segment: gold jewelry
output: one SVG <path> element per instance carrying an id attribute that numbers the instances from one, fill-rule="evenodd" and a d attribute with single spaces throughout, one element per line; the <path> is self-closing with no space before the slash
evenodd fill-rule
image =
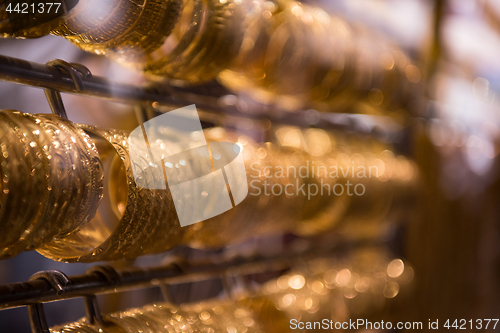
<path id="1" fill-rule="evenodd" d="M 192 304 L 177 306 L 169 304 L 154 304 L 139 308 L 130 309 L 125 311 L 104 316 L 104 325 L 90 325 L 83 319 L 78 322 L 51 328 L 51 332 L 57 333 L 70 332 L 84 332 L 88 333 L 101 332 L 217 332 L 225 332 L 233 328 L 235 332 L 242 332 L 253 333 L 264 332 L 259 319 L 262 308 L 262 302 L 250 299 L 241 301 L 213 300 Z M 268 306 L 267 310 L 276 315 L 280 312 Z"/>
<path id="2" fill-rule="evenodd" d="M 140 1 L 126 0 L 80 0 L 79 4 L 64 19 L 58 28 L 53 31 L 54 34 L 63 36 L 76 45 L 86 51 L 109 55 L 119 62 L 136 67 L 142 68 L 150 53 L 161 46 L 166 38 L 171 32 L 178 18 L 182 0 L 144 0 Z"/>
<path id="3" fill-rule="evenodd" d="M 31 115 L 5 110 L 0 112 L 0 125 L 3 134 L 0 145 L 2 152 L 0 159 L 2 178 L 2 203 L 0 207 L 1 225 L 0 257 L 10 257 L 20 252 L 36 248 L 55 238 L 64 236 L 82 227 L 95 212 L 102 193 L 102 172 L 97 152 L 90 139 L 83 131 L 77 129 L 71 122 L 52 115 Z"/>
<path id="4" fill-rule="evenodd" d="M 76 233 L 64 238 L 53 241 L 38 250 L 41 254 L 55 260 L 70 262 L 91 262 L 103 260 L 116 260 L 136 257 L 142 254 L 164 251 L 178 243 L 184 230 L 180 227 L 172 200 L 167 191 L 163 190 L 152 190 L 138 187 L 135 182 L 129 154 L 129 147 L 126 133 L 114 130 L 106 130 L 86 125 L 79 126 L 90 134 L 95 142 L 101 141 L 108 146 L 108 151 L 104 148 L 100 150 L 103 161 L 108 160 L 109 168 L 107 174 L 108 180 L 105 184 L 105 197 L 98 210 L 97 216 L 85 227 Z M 111 219 L 109 214 L 106 218 L 103 213 L 106 208 L 113 211 L 115 223 L 107 226 L 106 222 Z M 128 197 L 119 200 L 126 191 Z"/>

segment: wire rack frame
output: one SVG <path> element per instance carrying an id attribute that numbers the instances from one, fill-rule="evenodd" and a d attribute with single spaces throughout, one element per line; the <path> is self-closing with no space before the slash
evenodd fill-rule
<path id="1" fill-rule="evenodd" d="M 67 118 L 59 92 L 75 94 L 143 106 L 155 109 L 159 106 L 178 107 L 193 104 L 205 115 L 218 115 L 248 118 L 256 120 L 265 119 L 278 124 L 338 130 L 374 137 L 393 143 L 401 142 L 406 132 L 400 129 L 395 129 L 389 120 L 382 117 L 348 114 L 327 114 L 311 110 L 295 113 L 282 112 L 270 106 L 262 106 L 252 114 L 240 112 L 236 102 L 231 105 L 221 105 L 220 99 L 230 92 L 218 92 L 214 95 L 206 94 L 175 87 L 168 84 L 152 84 L 141 86 L 114 82 L 102 77 L 92 75 L 87 68 L 79 64 L 69 64 L 60 60 L 53 60 L 44 65 L 15 58 L 0 55 L 0 80 L 42 88 L 54 113 Z M 84 298 L 87 320 L 91 323 L 102 321 L 95 295 L 157 286 L 161 286 L 164 298 L 168 299 L 167 283 L 193 282 L 221 276 L 224 286 L 224 275 L 244 275 L 288 269 L 296 259 L 325 255 L 362 246 L 381 246 L 381 241 L 363 240 L 357 242 L 339 243 L 329 248 L 315 249 L 300 253 L 280 253 L 270 257 L 237 258 L 223 262 L 210 261 L 191 263 L 185 258 L 172 258 L 168 264 L 158 267 L 117 271 L 109 266 L 94 266 L 84 275 L 68 277 L 60 271 L 43 271 L 34 274 L 29 281 L 0 285 L 0 310 L 27 306 L 31 327 L 33 333 L 49 333 L 42 303 L 80 297 Z"/>
<path id="2" fill-rule="evenodd" d="M 84 298 L 87 321 L 91 323 L 102 322 L 102 318 L 97 301 L 96 295 L 134 290 L 160 286 L 164 300 L 169 301 L 168 284 L 174 284 L 201 281 L 216 278 L 221 278 L 225 291 L 230 294 L 230 282 L 228 278 L 234 276 L 244 276 L 267 272 L 278 272 L 286 270 L 292 267 L 294 262 L 306 261 L 316 257 L 328 256 L 334 254 L 348 253 L 354 249 L 370 247 L 379 247 L 385 245 L 384 241 L 369 239 L 361 239 L 356 241 L 339 242 L 324 248 L 312 247 L 304 251 L 291 251 L 287 248 L 270 256 L 259 255 L 247 257 L 234 257 L 221 262 L 222 252 L 209 253 L 203 258 L 192 262 L 187 258 L 176 256 L 167 256 L 162 266 L 148 268 L 136 268 L 124 270 L 116 270 L 110 266 L 94 266 L 87 270 L 86 274 L 68 277 L 64 273 L 54 270 L 37 272 L 27 281 L 0 285 L 0 310 L 10 309 L 23 306 L 27 306 L 32 333 L 49 333 L 44 311 L 43 303 L 75 298 Z"/>
<path id="3" fill-rule="evenodd" d="M 405 131 L 401 128 L 396 126 L 390 117 L 343 113 L 323 113 L 313 110 L 306 110 L 294 113 L 284 111 L 274 106 L 259 104 L 252 105 L 252 112 L 242 112 L 239 107 L 239 99 L 223 88 L 211 86 L 183 88 L 172 86 L 168 82 L 160 83 L 152 82 L 143 86 L 116 82 L 100 76 L 93 76 L 87 68 L 80 64 L 66 64 L 71 66 L 60 66 L 65 61 L 53 60 L 44 65 L 15 58 L 0 55 L 0 80 L 46 89 L 46 94 L 52 107 L 47 91 L 68 93 L 97 98 L 135 105 L 140 105 L 158 110 L 161 106 L 172 108 L 195 104 L 202 116 L 208 118 L 220 115 L 247 118 L 258 120 L 264 119 L 276 124 L 337 130 L 355 133 L 361 135 L 366 135 L 392 143 L 404 142 Z M 233 100 L 229 105 L 223 102 L 229 94 Z M 74 75 L 75 70 L 86 75 Z"/>

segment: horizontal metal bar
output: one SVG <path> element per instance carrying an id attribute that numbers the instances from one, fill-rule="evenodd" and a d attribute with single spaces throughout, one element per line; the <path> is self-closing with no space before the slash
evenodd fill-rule
<path id="1" fill-rule="evenodd" d="M 216 264 L 202 265 L 191 268 L 185 272 L 179 272 L 177 268 L 173 267 L 162 267 L 146 269 L 137 269 L 118 272 L 120 279 L 119 283 L 112 283 L 108 281 L 102 276 L 98 274 L 87 274 L 70 277 L 68 285 L 64 287 L 64 291 L 60 296 L 56 293 L 48 282 L 44 280 L 37 280 L 11 284 L 0 286 L 0 309 L 5 309 L 22 306 L 39 302 L 47 302 L 71 298 L 80 297 L 91 294 L 99 294 L 130 290 L 140 288 L 157 286 L 161 282 L 187 282 L 207 279 L 218 276 L 237 263 Z M 249 263 L 246 269 L 256 272 L 255 268 L 268 267 L 265 262 Z M 278 265 L 272 261 L 273 266 L 285 268 L 288 266 L 282 263 Z"/>
<path id="2" fill-rule="evenodd" d="M 0 80 L 43 88 L 53 89 L 62 92 L 114 100 L 113 101 L 132 103 L 150 103 L 157 102 L 162 104 L 175 105 L 185 105 L 190 101 L 183 101 L 164 92 L 160 95 L 156 89 L 126 84 L 112 82 L 104 77 L 94 76 L 90 78 L 83 78 L 85 87 L 84 91 L 78 91 L 73 81 L 70 76 L 54 67 L 40 64 L 19 59 L 0 55 Z"/>
<path id="3" fill-rule="evenodd" d="M 221 97 L 231 93 L 220 86 L 213 87 L 214 85 L 181 88 L 173 86 L 167 83 L 153 83 L 143 86 L 115 82 L 99 76 L 93 76 L 89 78 L 83 78 L 84 90 L 78 91 L 75 86 L 74 82 L 70 76 L 54 67 L 0 55 L 0 80 L 47 89 L 53 89 L 61 92 L 105 99 L 124 103 L 156 106 L 158 111 L 158 106 L 179 107 L 195 104 L 199 110 L 217 115 L 229 115 L 237 117 L 256 119 L 267 119 L 274 123 L 304 127 L 345 130 L 380 138 L 385 141 L 392 142 L 398 141 L 400 133 L 394 127 L 394 122 L 388 117 L 378 117 L 341 113 L 322 113 L 311 110 L 293 113 L 280 110 L 273 106 L 252 103 L 251 112 L 243 112 L 239 110 L 235 101 L 229 105 L 221 102 Z"/>
<path id="4" fill-rule="evenodd" d="M 63 288 L 62 293 L 54 289 L 48 281 L 42 279 L 38 279 L 4 285 L 0 285 L 0 309 L 7 309 L 42 302 L 49 302 L 95 294 L 102 294 L 158 286 L 162 283 L 181 283 L 205 280 L 212 278 L 220 277 L 223 273 L 243 275 L 254 274 L 264 272 L 278 271 L 289 268 L 291 263 L 298 260 L 327 254 L 347 252 L 355 248 L 371 246 L 379 246 L 383 243 L 378 240 L 359 240 L 355 242 L 337 244 L 333 247 L 322 249 L 314 248 L 298 253 L 292 251 L 273 257 L 256 256 L 251 258 L 239 258 L 217 263 L 209 257 L 200 262 L 182 264 L 183 269 L 179 269 L 179 266 L 173 265 L 143 269 L 134 269 L 117 271 L 117 281 L 111 281 L 100 274 L 92 273 L 69 277 L 68 282 Z"/>

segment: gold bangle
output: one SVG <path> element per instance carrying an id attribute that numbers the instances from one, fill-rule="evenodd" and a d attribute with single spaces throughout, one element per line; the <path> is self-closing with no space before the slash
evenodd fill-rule
<path id="1" fill-rule="evenodd" d="M 127 190 L 127 199 L 122 211 L 122 215 L 116 225 L 100 239 L 88 235 L 89 230 L 94 231 L 102 227 L 97 219 L 90 221 L 89 225 L 78 232 L 68 237 L 53 241 L 38 250 L 41 254 L 54 260 L 70 262 L 91 262 L 103 260 L 115 260 L 133 258 L 143 254 L 164 251 L 178 243 L 184 230 L 180 227 L 171 198 L 165 190 L 151 190 L 139 187 L 135 183 L 128 149 L 129 149 L 126 133 L 114 130 L 106 130 L 86 125 L 80 125 L 81 128 L 90 134 L 110 144 L 114 153 L 114 161 L 111 165 L 113 178 L 117 175 L 117 171 L 121 169 L 125 174 Z M 119 188 L 119 184 L 113 182 L 120 181 L 109 177 L 106 186 Z M 82 243 L 85 239 L 89 240 L 87 244 Z"/>
<path id="2" fill-rule="evenodd" d="M 10 201 L 8 207 L 3 205 L 0 214 L 4 220 L 0 227 L 5 238 L 0 248 L 0 257 L 10 257 L 20 252 L 36 248 L 56 237 L 65 235 L 79 228 L 86 223 L 89 217 L 94 215 L 102 192 L 102 176 L 97 152 L 86 134 L 77 130 L 71 123 L 56 116 L 46 115 L 36 116 L 5 110 L 0 112 L 0 124 L 5 135 L 2 139 L 2 175 L 11 177 L 3 180 L 3 200 Z M 84 144 L 84 140 L 89 144 Z"/>
<path id="3" fill-rule="evenodd" d="M 70 233 L 78 231 L 82 227 L 95 215 L 97 208 L 102 197 L 103 177 L 102 164 L 95 145 L 88 135 L 76 125 L 66 120 L 54 115 L 46 114 L 40 115 L 24 115 L 30 118 L 37 124 L 44 129 L 48 135 L 51 135 L 51 143 L 60 148 L 57 150 L 47 150 L 47 158 L 53 161 L 56 156 L 63 155 L 62 163 L 66 162 L 66 176 L 71 182 L 68 187 L 68 191 L 72 191 L 71 199 L 67 198 L 66 202 L 75 200 L 80 204 L 76 205 L 72 205 L 66 214 L 64 214 L 59 222 L 59 231 L 56 238 L 64 237 Z M 60 174 L 63 170 L 59 167 L 58 184 L 62 178 Z"/>
<path id="4" fill-rule="evenodd" d="M 106 54 L 125 64 L 140 67 L 147 61 L 147 56 L 163 44 L 165 37 L 169 36 L 178 19 L 182 4 L 182 0 L 143 0 L 141 4 L 131 0 L 81 0 L 75 9 L 63 20 L 61 24 L 53 33 L 63 36 L 83 50 L 99 54 Z M 96 15 L 95 8 L 99 7 L 103 13 L 107 9 L 101 9 L 104 4 L 106 8 L 110 8 L 109 15 L 101 18 Z"/>
<path id="5" fill-rule="evenodd" d="M 0 124 L 1 140 L 0 146 L 2 151 L 0 158 L 0 162 L 2 166 L 2 203 L 0 207 L 0 217 L 2 221 L 0 225 L 0 235 L 2 235 L 0 242 L 0 247 L 3 253 L 5 248 L 10 246 L 18 240 L 26 229 L 30 227 L 31 221 L 27 217 L 35 215 L 33 203 L 26 202 L 28 195 L 33 190 L 33 178 L 25 175 L 30 175 L 30 170 L 33 170 L 31 165 L 28 165 L 24 148 L 21 144 L 18 136 L 13 129 L 15 125 L 1 118 Z M 42 202 L 44 198 L 44 194 L 35 192 Z M 1 255 L 2 259 L 15 254 L 6 253 Z M 36 191 L 40 189 L 40 186 L 35 186 Z M 20 207 L 24 207 L 24 211 L 20 211 Z"/>

